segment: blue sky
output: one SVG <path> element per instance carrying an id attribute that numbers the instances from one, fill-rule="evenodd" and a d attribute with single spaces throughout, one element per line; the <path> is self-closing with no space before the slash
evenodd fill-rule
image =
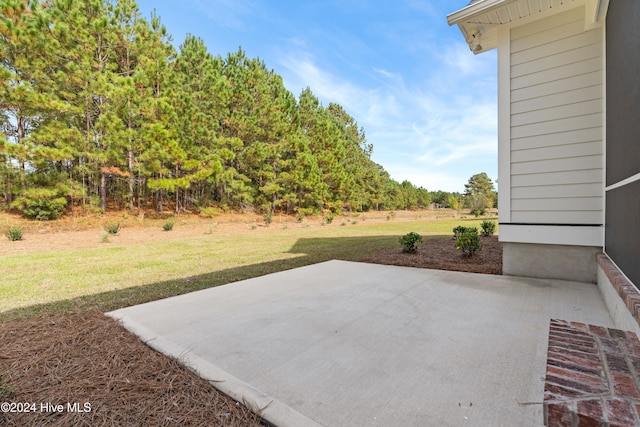
<path id="1" fill-rule="evenodd" d="M 342 105 L 365 130 L 368 142 L 374 145 L 372 159 L 382 165 L 398 182 L 406 179 L 429 190 L 464 191 L 464 185 L 473 174 L 485 171 L 493 180 L 497 179 L 497 63 L 495 50 L 475 56 L 470 51 L 457 27 L 448 27 L 446 15 L 464 7 L 469 1 L 413 0 L 380 1 L 350 0 L 300 1 L 261 0 L 138 0 L 141 12 L 148 18 L 154 8 L 178 47 L 188 32 L 202 38 L 212 54 L 224 56 L 241 46 L 249 57 L 260 57 L 268 67 L 283 77 L 285 86 L 297 97 L 307 85 L 326 107 L 331 101 Z"/>

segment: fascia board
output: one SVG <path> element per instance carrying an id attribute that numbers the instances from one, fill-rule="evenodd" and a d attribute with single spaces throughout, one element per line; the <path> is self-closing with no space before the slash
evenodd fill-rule
<path id="1" fill-rule="evenodd" d="M 585 27 L 585 31 L 598 27 L 604 24 L 608 10 L 609 0 L 588 0 L 586 3 Z"/>
<path id="2" fill-rule="evenodd" d="M 598 0 L 597 13 L 596 20 L 599 21 L 606 19 L 609 4 L 610 0 Z"/>
<path id="3" fill-rule="evenodd" d="M 458 24 L 471 18 L 472 17 L 486 13 L 510 3 L 517 1 L 518 0 L 484 0 L 479 2 L 469 5 L 462 9 L 447 16 L 447 21 L 450 26 Z"/>

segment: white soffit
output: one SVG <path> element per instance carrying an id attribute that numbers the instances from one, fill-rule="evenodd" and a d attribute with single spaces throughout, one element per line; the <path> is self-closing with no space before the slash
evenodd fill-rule
<path id="1" fill-rule="evenodd" d="M 586 6 L 585 30 L 598 25 L 605 19 L 609 0 L 475 0 L 464 8 L 447 16 L 449 25 L 458 25 L 471 50 L 476 54 L 491 50 L 497 46 L 497 27 L 504 25 L 510 25 L 542 13 L 548 15 L 556 10 L 560 12 L 574 6 Z"/>

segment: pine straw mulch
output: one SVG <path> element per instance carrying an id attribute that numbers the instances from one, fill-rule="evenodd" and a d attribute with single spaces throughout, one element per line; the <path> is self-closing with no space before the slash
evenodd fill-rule
<path id="1" fill-rule="evenodd" d="M 179 362 L 153 351 L 114 320 L 96 310 L 77 314 L 48 316 L 5 322 L 0 325 L 0 402 L 27 402 L 36 404 L 36 413 L 0 413 L 0 425 L 19 426 L 260 426 L 260 417 L 214 389 L 210 383 L 182 366 Z M 67 412 L 67 403 L 78 402 L 82 409 L 85 402 L 90 404 L 90 412 L 78 413 Z M 65 405 L 62 413 L 41 412 L 40 404 Z"/>
<path id="2" fill-rule="evenodd" d="M 425 238 L 417 253 L 410 254 L 402 252 L 401 248 L 383 250 L 365 258 L 363 262 L 392 265 L 468 272 L 493 274 L 502 275 L 502 245 L 498 240 L 497 236 L 480 237 L 483 249 L 470 258 L 462 256 L 461 252 L 454 247 L 454 241 L 452 237 L 444 238 Z"/>

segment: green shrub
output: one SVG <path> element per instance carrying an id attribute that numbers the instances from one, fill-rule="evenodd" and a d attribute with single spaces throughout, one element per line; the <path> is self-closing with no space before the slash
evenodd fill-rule
<path id="1" fill-rule="evenodd" d="M 326 213 L 328 214 L 323 215 L 323 219 L 327 224 L 331 224 L 334 219 L 334 215 L 332 212 Z"/>
<path id="2" fill-rule="evenodd" d="M 454 239 L 456 239 L 458 236 L 460 234 L 466 230 L 468 228 L 461 225 L 460 225 L 453 228 Z"/>
<path id="3" fill-rule="evenodd" d="M 306 217 L 311 216 L 317 213 L 313 208 L 297 208 L 296 214 L 296 218 L 298 222 L 302 222 L 304 221 Z"/>
<path id="4" fill-rule="evenodd" d="M 457 233 L 455 239 L 455 248 L 462 251 L 463 256 L 470 257 L 482 249 L 482 245 L 480 241 L 477 228 L 473 227 L 464 227 L 463 226 L 464 230 Z"/>
<path id="5" fill-rule="evenodd" d="M 266 205 L 263 209 L 263 217 L 265 225 L 269 226 L 273 221 L 273 212 L 270 205 Z"/>
<path id="6" fill-rule="evenodd" d="M 107 233 L 108 234 L 104 234 L 101 239 L 101 243 L 109 243 L 109 234 Z"/>
<path id="7" fill-rule="evenodd" d="M 173 229 L 174 223 L 172 220 L 169 220 L 165 222 L 163 226 L 164 231 L 169 231 Z"/>
<path id="8" fill-rule="evenodd" d="M 413 253 L 417 252 L 419 243 L 423 242 L 423 238 L 419 234 L 414 232 L 411 232 L 401 237 L 400 237 L 399 241 L 403 249 L 401 250 L 405 253 Z"/>
<path id="9" fill-rule="evenodd" d="M 65 210 L 67 203 L 67 198 L 60 196 L 54 191 L 49 191 L 41 189 L 32 189 L 37 191 L 28 191 L 22 196 L 17 198 L 11 205 L 12 208 L 20 210 L 27 218 L 39 220 L 51 220 L 59 218 Z"/>
<path id="10" fill-rule="evenodd" d="M 219 208 L 213 207 L 207 207 L 200 209 L 200 215 L 204 216 L 206 218 L 212 218 L 222 213 L 222 212 Z"/>
<path id="11" fill-rule="evenodd" d="M 486 237 L 489 236 L 493 235 L 495 232 L 496 226 L 495 221 L 485 220 L 481 223 L 481 235 Z"/>
<path id="12" fill-rule="evenodd" d="M 104 211 L 101 206 L 101 202 L 99 197 L 95 196 L 93 196 L 88 198 L 88 202 L 85 206 L 84 204 L 84 209 L 89 213 L 93 214 L 100 215 L 104 213 Z"/>
<path id="13" fill-rule="evenodd" d="M 120 230 L 120 224 L 119 222 L 117 223 L 106 224 L 104 228 L 107 233 L 114 235 L 117 234 Z"/>
<path id="14" fill-rule="evenodd" d="M 17 241 L 22 240 L 23 234 L 23 232 L 21 228 L 17 226 L 16 226 L 9 228 L 5 233 L 5 234 L 9 240 L 13 241 Z"/>

